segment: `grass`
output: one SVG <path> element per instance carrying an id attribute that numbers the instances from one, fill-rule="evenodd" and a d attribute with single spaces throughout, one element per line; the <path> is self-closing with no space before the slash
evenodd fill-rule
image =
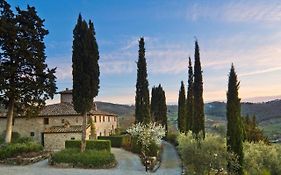
<path id="1" fill-rule="evenodd" d="M 66 149 L 52 155 L 51 161 L 54 163 L 67 163 L 73 166 L 73 167 L 92 168 L 110 168 L 115 166 L 116 164 L 115 156 L 111 153 L 109 151 L 103 150 L 85 150 L 85 152 L 81 153 L 79 149 Z"/>

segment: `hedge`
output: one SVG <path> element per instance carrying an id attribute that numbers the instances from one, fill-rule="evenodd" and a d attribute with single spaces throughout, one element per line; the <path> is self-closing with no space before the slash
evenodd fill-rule
<path id="1" fill-rule="evenodd" d="M 128 143 L 129 145 L 131 141 L 130 140 L 130 136 L 128 135 L 122 135 L 120 136 L 98 136 L 98 139 L 101 140 L 110 140 L 111 142 L 111 146 L 114 147 L 120 148 L 123 147 L 128 147 Z"/>
<path id="2" fill-rule="evenodd" d="M 85 150 L 82 154 L 79 149 L 66 149 L 61 151 L 57 152 L 52 155 L 51 160 L 52 164 L 67 163 L 71 165 L 71 167 L 93 168 L 108 168 L 113 167 L 116 165 L 116 161 L 114 155 L 111 153 L 105 150 L 93 150 L 91 149 Z"/>
<path id="3" fill-rule="evenodd" d="M 116 147 L 118 148 L 122 147 L 123 140 L 123 136 L 98 136 L 98 139 L 101 140 L 109 140 L 111 141 L 111 145 L 112 147 Z"/>
<path id="4" fill-rule="evenodd" d="M 86 143 L 86 149 L 91 150 L 93 149 L 98 150 L 106 150 L 110 152 L 111 150 L 111 144 L 109 140 L 87 140 Z M 65 141 L 65 147 L 66 149 L 71 148 L 78 148 L 79 150 L 81 143 L 81 141 L 79 140 L 67 140 L 69 141 Z"/>
<path id="5" fill-rule="evenodd" d="M 4 159 L 14 157 L 23 153 L 36 152 L 42 151 L 43 150 L 43 146 L 37 143 L 33 142 L 29 142 L 27 143 L 14 143 L 8 144 L 1 146 L 0 151 L 0 159 Z"/>

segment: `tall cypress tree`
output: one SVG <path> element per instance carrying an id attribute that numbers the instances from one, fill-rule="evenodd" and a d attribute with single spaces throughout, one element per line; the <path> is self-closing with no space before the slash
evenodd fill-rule
<path id="1" fill-rule="evenodd" d="M 186 111 L 186 100 L 185 87 L 183 81 L 181 81 L 181 86 L 179 91 L 178 104 L 178 128 L 180 132 L 185 132 L 185 125 L 186 121 L 185 123 Z"/>
<path id="2" fill-rule="evenodd" d="M 147 75 L 147 65 L 145 57 L 144 39 L 142 36 L 139 41 L 139 56 L 137 64 L 137 78 L 136 87 L 135 106 L 135 114 L 136 122 L 140 122 L 149 123 L 151 120 L 150 110 L 149 95 Z"/>
<path id="3" fill-rule="evenodd" d="M 56 90 L 55 79 L 55 68 L 50 70 L 45 62 L 45 50 L 44 37 L 49 33 L 44 27 L 44 20 L 39 17 L 34 7 L 27 6 L 27 10 L 23 10 L 18 7 L 16 9 L 18 14 L 15 16 L 9 5 L 5 0 L 0 0 L 0 59 L 0 76 L 1 74 L 0 83 L 0 101 L 4 101 L 8 108 L 7 116 L 6 135 L 5 140 L 6 144 L 11 142 L 12 126 L 13 116 L 17 113 L 27 116 L 33 116 L 37 115 L 41 108 L 44 106 L 47 99 L 52 98 Z"/>
<path id="4" fill-rule="evenodd" d="M 73 78 L 73 103 L 75 111 L 83 116 L 82 131 L 81 152 L 85 151 L 86 143 L 86 134 L 87 114 L 93 107 L 93 103 L 94 97 L 98 96 L 99 84 L 99 67 L 98 63 L 99 57 L 98 46 L 96 42 L 94 28 L 93 23 L 89 20 L 89 27 L 85 20 L 81 20 L 83 19 L 80 13 L 76 25 L 73 31 L 73 43 L 72 62 L 73 72 L 72 70 Z"/>
<path id="5" fill-rule="evenodd" d="M 233 64 L 232 64 L 229 76 L 228 86 L 227 97 L 227 106 L 226 104 L 227 112 L 226 114 L 227 118 L 227 149 L 229 152 L 233 152 L 238 156 L 238 160 L 241 167 L 238 170 L 234 168 L 229 162 L 228 166 L 228 170 L 233 173 L 242 175 L 243 173 L 242 167 L 243 165 L 243 128 L 241 118 L 241 108 L 240 99 L 238 96 L 239 82 L 238 82 L 236 73 Z"/>
<path id="6" fill-rule="evenodd" d="M 192 129 L 193 123 L 192 125 L 193 115 L 193 108 L 194 102 L 193 104 L 194 99 L 193 92 L 193 70 L 190 56 L 189 58 L 188 75 L 188 85 L 187 98 L 186 105 L 187 103 L 186 120 L 186 131 L 188 131 Z"/>
<path id="7" fill-rule="evenodd" d="M 194 91 L 193 89 L 194 95 L 194 114 L 192 130 L 194 134 L 195 133 L 198 137 L 198 135 L 201 131 L 203 135 L 203 138 L 205 138 L 205 125 L 204 110 L 203 91 L 203 82 L 201 66 L 200 57 L 199 46 L 197 40 L 195 42 L 195 52 L 194 59 L 195 57 L 194 70 Z"/>
<path id="8" fill-rule="evenodd" d="M 168 127 L 167 122 L 167 108 L 166 101 L 165 92 L 162 87 L 160 83 L 158 87 L 153 87 L 152 90 L 151 107 L 151 113 L 155 122 L 160 124 L 166 128 L 166 134 L 167 132 Z"/>

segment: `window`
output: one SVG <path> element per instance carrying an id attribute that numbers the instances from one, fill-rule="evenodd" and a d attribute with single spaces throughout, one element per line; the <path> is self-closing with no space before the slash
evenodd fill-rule
<path id="1" fill-rule="evenodd" d="M 104 136 L 106 136 L 106 130 L 104 130 Z"/>
<path id="2" fill-rule="evenodd" d="M 99 120 L 101 123 L 101 116 L 99 116 Z"/>
<path id="3" fill-rule="evenodd" d="M 110 116 L 108 116 L 108 122 L 110 122 Z"/>
<path id="4" fill-rule="evenodd" d="M 48 125 L 49 123 L 49 118 L 44 118 L 44 125 Z"/>
<path id="5" fill-rule="evenodd" d="M 102 136 L 102 132 L 100 132 L 100 136 Z"/>
<path id="6" fill-rule="evenodd" d="M 60 121 L 63 123 L 65 123 L 65 120 L 63 119 Z"/>
<path id="7" fill-rule="evenodd" d="M 94 121 L 96 124 L 96 116 L 94 116 Z"/>
<path id="8" fill-rule="evenodd" d="M 76 118 L 76 122 L 77 124 L 79 120 L 77 116 Z"/>
<path id="9" fill-rule="evenodd" d="M 73 138 L 72 136 L 71 140 L 75 140 L 74 136 Z"/>
<path id="10" fill-rule="evenodd" d="M 103 122 L 105 122 L 105 116 L 103 116 Z"/>
<path id="11" fill-rule="evenodd" d="M 33 132 L 31 132 L 30 135 L 32 137 L 36 134 Z"/>

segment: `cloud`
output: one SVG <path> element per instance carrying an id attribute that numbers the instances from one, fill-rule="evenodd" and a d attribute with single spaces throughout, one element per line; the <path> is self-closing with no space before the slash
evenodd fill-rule
<path id="1" fill-rule="evenodd" d="M 213 20 L 217 20 L 231 22 L 281 22 L 281 3 L 278 1 L 269 1 L 253 0 L 251 1 L 241 0 L 239 1 L 224 1 L 224 3 L 216 4 L 218 3 L 203 3 L 199 4 L 197 3 L 191 4 L 191 7 L 186 10 L 186 18 L 189 20 L 196 21 L 200 19 Z"/>

